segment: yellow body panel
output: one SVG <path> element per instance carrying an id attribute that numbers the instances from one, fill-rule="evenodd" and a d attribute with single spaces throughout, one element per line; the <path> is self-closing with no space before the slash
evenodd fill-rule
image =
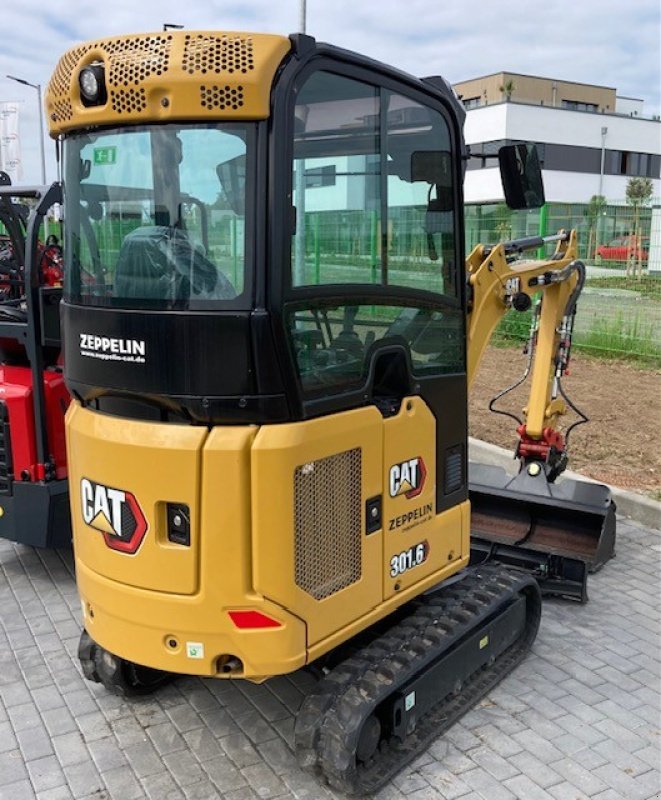
<path id="1" fill-rule="evenodd" d="M 84 411 L 75 402 L 69 406 L 67 421 L 67 445 L 69 453 L 76 454 L 71 460 L 69 476 L 71 504 L 77 558 L 89 568 L 106 578 L 135 587 L 178 594 L 191 594 L 197 591 L 199 582 L 198 563 L 200 458 L 207 429 L 186 425 L 159 426 L 132 420 L 122 420 L 120 425 L 116 418 Z M 148 524 L 146 534 L 136 554 L 130 555 L 109 549 L 99 529 L 85 524 L 81 504 L 81 483 L 84 479 L 134 493 Z M 165 502 L 186 503 L 190 507 L 192 547 L 186 549 L 169 542 L 164 536 Z"/>
<path id="2" fill-rule="evenodd" d="M 290 609 L 294 609 L 308 623 L 308 646 L 316 643 L 353 621 L 357 615 L 377 606 L 382 601 L 382 533 L 378 531 L 368 536 L 364 535 L 365 500 L 382 493 L 383 419 L 376 407 L 366 407 L 318 419 L 282 425 L 262 426 L 256 438 L 252 453 L 253 473 L 253 526 L 254 544 L 253 557 L 256 590 Z M 361 448 L 362 466 L 357 479 L 361 481 L 360 494 L 360 566 L 358 579 L 328 597 L 318 600 L 296 584 L 294 483 L 292 477 L 297 467 L 309 464 L 311 469 L 318 460 L 354 449 Z M 309 510 L 314 515 L 322 515 L 327 509 L 320 507 Z M 342 510 L 338 510 L 338 516 L 346 526 L 352 521 L 342 518 Z"/>
<path id="3" fill-rule="evenodd" d="M 384 561 L 383 566 L 384 600 L 444 568 L 448 563 L 461 558 L 461 516 L 457 507 L 443 514 L 436 515 L 436 484 L 443 479 L 437 474 L 435 420 L 432 413 L 420 397 L 412 397 L 403 402 L 398 414 L 383 421 L 384 432 L 383 487 L 384 509 Z M 392 558 L 420 544 L 425 547 L 425 561 L 400 574 L 397 563 L 394 570 L 391 566 Z M 420 472 L 424 471 L 420 493 L 409 498 L 403 490 L 407 484 L 407 476 L 398 494 L 391 496 L 401 480 L 400 461 L 406 469 L 408 459 L 415 462 L 411 472 L 420 482 Z M 395 486 L 390 485 L 394 476 Z M 390 474 L 394 467 L 395 475 Z"/>
<path id="4" fill-rule="evenodd" d="M 292 46 L 288 38 L 276 35 L 210 31 L 168 31 L 145 34 L 116 36 L 82 43 L 68 50 L 59 61 L 46 92 L 45 103 L 50 134 L 54 137 L 65 132 L 94 126 L 136 124 L 151 122 L 190 121 L 225 119 L 250 120 L 268 118 L 270 93 L 275 71 Z M 97 106 L 84 106 L 81 100 L 78 78 L 81 69 L 98 61 L 104 64 L 108 93 L 107 102 Z"/>
<path id="5" fill-rule="evenodd" d="M 313 660 L 467 564 L 469 556 L 469 502 L 465 502 L 438 515 L 433 512 L 389 530 L 391 520 L 435 503 L 436 472 L 434 419 L 424 402 L 417 397 L 404 399 L 399 415 L 386 419 L 372 406 L 291 424 L 207 428 L 131 421 L 82 409 L 74 400 L 67 421 L 72 487 L 78 487 L 84 478 L 133 493 L 149 524 L 148 532 L 134 556 L 115 552 L 105 544 L 103 532 L 83 521 L 80 489 L 71 489 L 77 576 L 87 631 L 100 646 L 130 661 L 173 672 L 263 680 L 265 676 L 290 672 Z M 418 496 L 390 495 L 390 468 L 416 458 L 425 460 L 426 476 Z M 191 511 L 191 547 L 167 542 L 163 509 L 166 502 L 187 503 Z M 424 539 L 430 544 L 427 558 L 394 580 L 388 572 L 392 557 Z M 276 621 L 278 627 L 250 630 L 238 630 L 227 613 L 240 610 L 258 611 Z M 382 528 L 366 533 L 366 503 L 382 497 Z M 222 668 L 231 656 L 240 659 L 241 667 L 226 675 Z"/>

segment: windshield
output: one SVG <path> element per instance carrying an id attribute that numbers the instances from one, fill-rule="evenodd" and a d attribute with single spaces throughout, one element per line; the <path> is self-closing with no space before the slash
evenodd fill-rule
<path id="1" fill-rule="evenodd" d="M 73 303 L 131 308 L 196 309 L 249 307 L 246 250 L 248 216 L 246 194 L 254 150 L 254 125 L 224 123 L 192 125 L 165 124 L 107 130 L 68 137 L 65 147 L 65 179 L 66 259 L 65 298 Z"/>

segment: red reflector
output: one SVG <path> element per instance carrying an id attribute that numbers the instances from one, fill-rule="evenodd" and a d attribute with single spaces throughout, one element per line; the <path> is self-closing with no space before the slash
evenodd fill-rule
<path id="1" fill-rule="evenodd" d="M 253 629 L 281 627 L 281 623 L 278 621 L 265 615 L 258 611 L 250 610 L 244 611 L 229 611 L 228 614 L 237 628 L 242 629 Z"/>

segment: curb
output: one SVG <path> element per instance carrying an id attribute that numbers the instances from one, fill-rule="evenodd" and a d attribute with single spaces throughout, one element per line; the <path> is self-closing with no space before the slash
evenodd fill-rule
<path id="1" fill-rule="evenodd" d="M 641 524 L 648 528 L 661 529 L 661 503 L 640 494 L 616 487 L 610 486 L 611 492 L 617 507 L 618 514 Z M 517 470 L 517 464 L 511 452 L 498 446 L 469 436 L 469 460 L 488 465 L 502 467 L 508 472 L 515 474 Z M 599 482 L 575 472 L 568 470 L 562 474 L 568 478 L 593 483 Z"/>

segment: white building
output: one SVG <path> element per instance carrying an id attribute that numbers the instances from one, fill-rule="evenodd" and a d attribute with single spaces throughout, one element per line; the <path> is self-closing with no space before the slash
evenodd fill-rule
<path id="1" fill-rule="evenodd" d="M 653 196 L 661 196 L 661 125 L 659 121 L 636 116 L 589 112 L 515 102 L 496 103 L 468 110 L 464 133 L 473 153 L 496 152 L 500 145 L 514 141 L 532 141 L 539 144 L 547 201 L 553 203 L 587 203 L 592 195 L 600 194 L 611 200 L 624 200 L 628 179 L 633 176 L 651 177 L 653 184 Z M 497 161 L 473 159 L 466 174 L 465 197 L 467 203 L 483 203 L 502 202 L 503 197 Z"/>

